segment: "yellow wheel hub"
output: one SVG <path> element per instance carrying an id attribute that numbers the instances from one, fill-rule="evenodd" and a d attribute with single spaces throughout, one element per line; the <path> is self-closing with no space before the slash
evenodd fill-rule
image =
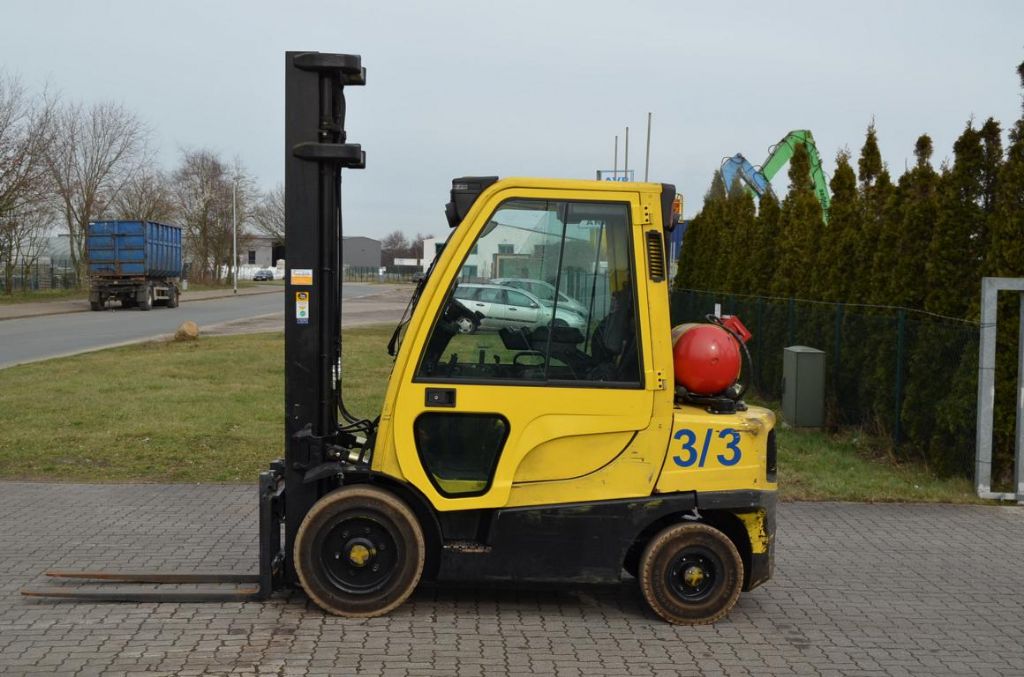
<path id="1" fill-rule="evenodd" d="M 684 581 L 689 587 L 696 588 L 705 580 L 705 573 L 701 567 L 697 566 L 690 566 L 684 571 L 683 576 Z"/>
<path id="2" fill-rule="evenodd" d="M 357 544 L 352 546 L 348 553 L 348 558 L 351 563 L 358 567 L 363 567 L 366 563 L 374 554 L 373 550 L 362 544 Z"/>

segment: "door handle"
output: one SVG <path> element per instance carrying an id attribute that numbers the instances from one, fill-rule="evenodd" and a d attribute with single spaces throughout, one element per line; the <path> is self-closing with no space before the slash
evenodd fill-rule
<path id="1" fill-rule="evenodd" d="M 425 398 L 425 407 L 455 407 L 456 401 L 456 392 L 454 388 L 427 388 Z"/>

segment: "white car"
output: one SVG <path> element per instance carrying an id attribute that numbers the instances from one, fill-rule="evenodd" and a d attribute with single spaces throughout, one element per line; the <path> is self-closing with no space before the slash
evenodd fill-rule
<path id="1" fill-rule="evenodd" d="M 481 314 L 480 328 L 489 329 L 499 329 L 505 327 L 536 327 L 545 325 L 552 321 L 552 305 L 543 303 L 538 297 L 527 291 L 503 285 L 474 283 L 459 283 L 454 294 L 455 299 L 468 309 Z M 579 313 L 559 305 L 555 310 L 553 321 L 555 325 L 569 326 L 584 331 L 586 324 L 585 316 Z M 466 333 L 474 330 L 473 322 L 464 319 L 459 321 L 460 330 Z"/>
<path id="2" fill-rule="evenodd" d="M 557 293 L 558 309 L 565 308 L 585 317 L 589 311 L 583 304 L 562 292 L 556 290 L 554 286 L 546 281 L 527 278 L 494 278 L 491 283 L 516 288 L 528 292 L 539 299 L 543 303 L 549 306 L 553 305 Z"/>

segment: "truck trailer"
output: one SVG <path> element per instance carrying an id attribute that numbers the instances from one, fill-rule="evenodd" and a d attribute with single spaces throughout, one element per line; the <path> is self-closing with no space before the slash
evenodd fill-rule
<path id="1" fill-rule="evenodd" d="M 86 255 L 90 280 L 90 308 L 94 311 L 103 310 L 109 300 L 116 299 L 125 307 L 135 307 L 148 312 L 156 302 L 172 309 L 178 306 L 180 292 L 179 281 L 182 270 L 181 227 L 148 221 L 114 220 L 89 223 L 86 244 Z"/>

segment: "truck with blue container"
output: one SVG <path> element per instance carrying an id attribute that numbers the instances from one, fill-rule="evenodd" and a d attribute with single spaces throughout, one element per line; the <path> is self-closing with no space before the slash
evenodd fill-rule
<path id="1" fill-rule="evenodd" d="M 158 303 L 170 308 L 178 307 L 180 292 L 179 281 L 182 270 L 181 227 L 148 221 L 116 220 L 89 223 L 86 242 L 86 256 L 90 281 L 90 308 L 95 311 L 103 309 L 109 300 L 118 300 L 123 307 L 135 307 L 146 312 Z"/>

